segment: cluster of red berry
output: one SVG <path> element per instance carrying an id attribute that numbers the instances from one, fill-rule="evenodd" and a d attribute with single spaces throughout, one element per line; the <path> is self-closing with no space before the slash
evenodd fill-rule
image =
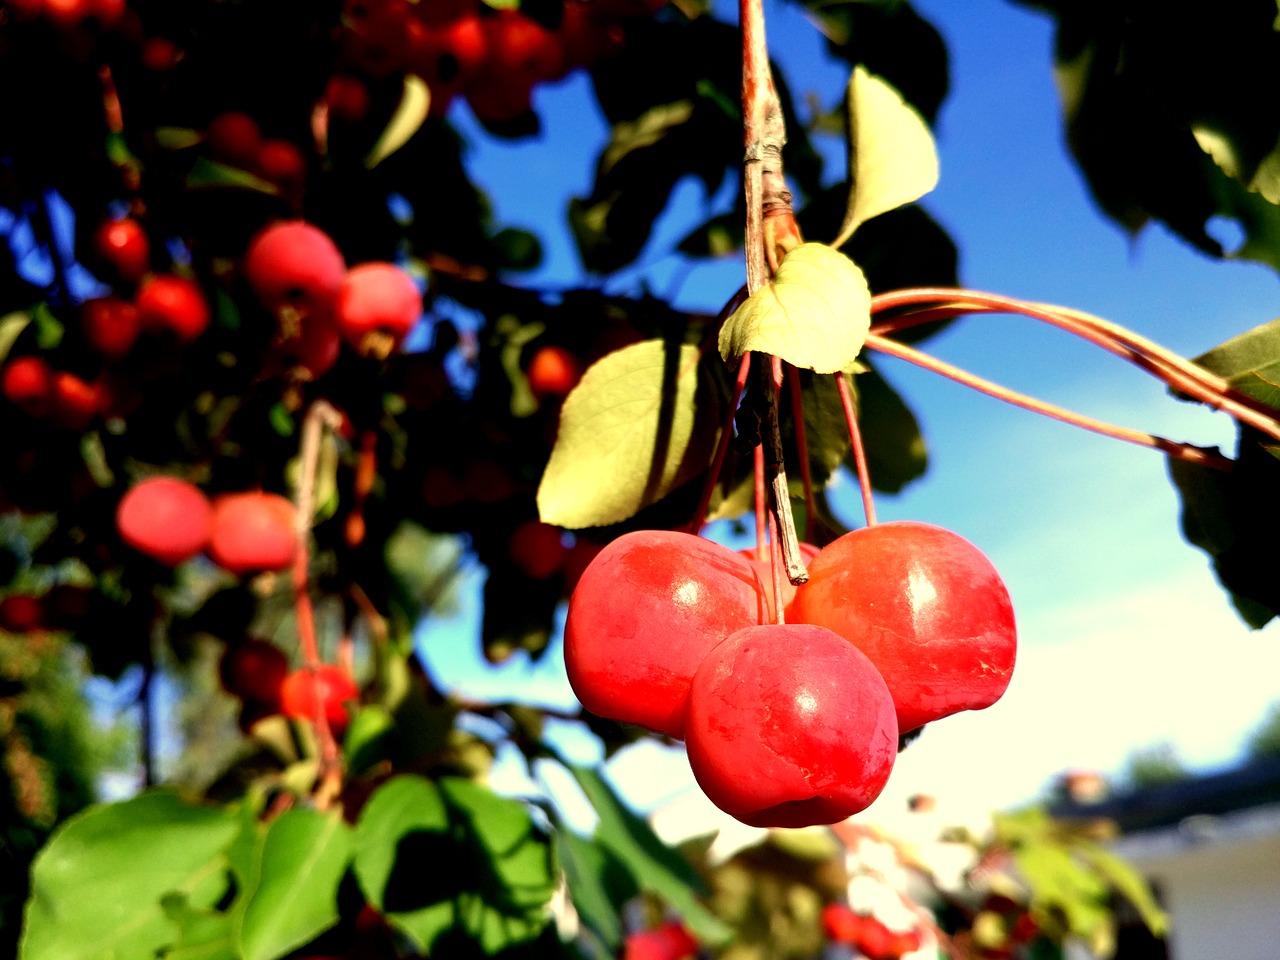
<path id="1" fill-rule="evenodd" d="M 822 921 L 825 932 L 831 941 L 851 946 L 862 956 L 870 960 L 894 960 L 920 949 L 922 942 L 921 932 L 916 929 L 904 931 L 890 929 L 885 923 L 872 914 L 856 912 L 845 904 L 829 904 L 823 910 Z"/>
<path id="2" fill-rule="evenodd" d="M 430 114 L 441 117 L 455 99 L 462 95 L 480 120 L 494 122 L 509 121 L 530 110 L 532 91 L 540 83 L 561 79 L 575 69 L 588 67 L 622 45 L 625 19 L 655 14 L 667 0 L 567 0 L 559 24 L 552 28 L 515 9 L 496 10 L 478 0 L 437 0 L 415 3 L 404 0 L 346 0 L 339 40 L 347 69 L 379 79 L 401 72 L 420 76 L 431 92 Z M 357 77 L 340 73 L 331 81 L 325 97 L 333 111 L 349 121 L 361 118 L 369 101 Z"/>
<path id="3" fill-rule="evenodd" d="M 116 513 L 116 526 L 122 540 L 131 547 L 168 566 L 175 566 L 203 552 L 222 568 L 239 575 L 287 569 L 296 558 L 295 507 L 288 499 L 273 493 L 254 491 L 221 494 L 210 501 L 198 487 L 178 478 L 158 476 L 136 483 L 120 501 Z M 242 699 L 242 726 L 277 713 L 309 722 L 323 709 L 330 728 L 340 733 L 348 722 L 347 702 L 357 699 L 360 691 L 347 670 L 327 663 L 314 670 L 302 668 L 290 672 L 286 655 L 268 640 L 248 639 L 228 647 L 221 664 L 221 678 L 227 690 Z"/>
<path id="4" fill-rule="evenodd" d="M 850 532 L 812 554 L 808 581 L 774 598 L 768 564 L 691 534 L 639 530 L 608 544 L 584 571 L 571 598 L 565 630 L 565 656 L 570 683 L 584 707 L 598 715 L 638 724 L 686 741 L 692 772 L 712 802 L 741 821 L 758 826 L 796 826 L 837 822 L 865 808 L 881 793 L 896 758 L 899 735 L 961 710 L 985 708 L 1001 697 L 1010 680 L 1016 653 L 1015 625 L 1009 595 L 995 568 L 978 549 L 958 535 L 929 524 L 893 521 Z"/>

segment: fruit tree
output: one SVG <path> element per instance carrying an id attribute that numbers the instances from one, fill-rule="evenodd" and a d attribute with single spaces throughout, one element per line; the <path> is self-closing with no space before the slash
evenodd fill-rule
<path id="1" fill-rule="evenodd" d="M 1250 626 L 1280 611 L 1274 553 L 1280 327 L 1259 325 L 1192 362 L 1110 319 L 960 285 L 953 242 L 920 203 L 940 176 L 931 129 L 947 91 L 946 45 L 907 0 L 797 0 L 849 82 L 803 99 L 787 82 L 787 47 L 771 45 L 763 0 L 343 0 L 257 4 L 220 0 L 0 0 L 0 484 L 0 946 L 26 960 L 443 957 L 817 957 L 826 949 L 868 957 L 1055 957 L 1069 938 L 1108 951 L 1116 898 L 1128 899 L 1156 932 L 1165 920 L 1138 875 L 1107 852 L 1097 824 L 1057 823 L 1036 809 L 998 815 L 982 834 L 893 837 L 860 821 L 923 726 L 996 703 L 1017 674 L 1016 611 L 1002 576 L 974 543 L 929 521 L 877 521 L 876 496 L 901 490 L 926 470 L 919 423 L 876 363 L 893 356 L 1001 400 L 1164 455 L 1184 504 L 1183 525 Z M 1225 254 L 1205 229 L 1213 216 L 1235 219 L 1245 237 L 1237 254 L 1280 268 L 1280 121 L 1234 96 L 1251 85 L 1272 90 L 1280 62 L 1274 3 L 1255 0 L 1176 21 L 1130 1 L 1104 9 L 1034 2 L 1055 20 L 1068 143 L 1103 212 L 1131 231 L 1154 219 L 1210 257 Z M 1050 326 L 1235 419 L 1240 441 L 1234 456 L 1098 420 L 1001 386 L 929 355 L 928 338 L 962 317 L 999 313 Z M 595 162 L 593 183 L 565 211 L 583 281 L 554 288 L 528 279 L 544 256 L 540 233 L 501 222 L 473 171 L 456 121 L 467 116 L 492 140 L 538 152 L 541 89 L 585 77 L 606 137 L 577 143 Z M 741 850 L 669 844 L 556 735 L 568 726 L 609 756 L 640 740 L 685 745 L 693 777 L 726 819 L 763 829 Z M 456 604 L 460 569 L 484 568 L 480 635 L 451 637 L 493 662 L 561 657 L 580 708 L 556 712 L 530 697 L 463 698 L 435 677 L 414 631 Z M 676 244 L 688 262 L 731 256 L 744 267 L 714 312 L 610 280 L 641 264 L 688 178 L 735 198 Z M 518 797 L 493 789 L 488 774 L 497 761 L 573 785 L 592 811 L 586 827 L 549 788 Z M 110 726 L 91 676 L 132 692 L 138 723 Z M 138 776 L 106 803 L 98 776 L 108 745 Z M 860 518 L 842 521 L 829 488 L 842 475 L 857 484 Z M 848 169 L 835 177 L 814 139 L 834 131 L 846 147 Z M 733 520 L 755 545 L 710 539 L 714 520 Z M 964 864 L 953 883 L 932 855 Z"/>

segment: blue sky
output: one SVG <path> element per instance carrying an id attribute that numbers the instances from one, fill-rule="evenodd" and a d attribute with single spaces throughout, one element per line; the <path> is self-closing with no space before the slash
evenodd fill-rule
<path id="1" fill-rule="evenodd" d="M 1019 664 L 1009 691 L 996 707 L 934 723 L 902 757 L 880 805 L 887 809 L 915 791 L 935 792 L 959 812 L 1008 805 L 1034 797 L 1056 773 L 1075 766 L 1117 772 L 1131 749 L 1167 739 L 1193 768 L 1233 763 L 1242 740 L 1280 690 L 1280 641 L 1274 628 L 1251 633 L 1235 618 L 1201 554 L 1179 538 L 1177 503 L 1161 456 L 1017 410 L 900 362 L 884 361 L 883 369 L 916 408 L 931 448 L 930 476 L 898 497 L 877 500 L 881 519 L 919 519 L 941 524 L 973 540 L 991 557 L 1009 584 L 1020 626 Z M 943 32 L 952 56 L 952 88 L 937 129 L 942 176 L 926 205 L 957 239 L 966 286 L 1083 309 L 1134 329 L 1189 357 L 1276 315 L 1277 277 L 1257 264 L 1210 262 L 1155 225 L 1133 240 L 1102 220 L 1065 152 L 1051 71 L 1052 25 L 1046 17 L 1001 0 L 919 0 L 915 6 Z M 1226 418 L 1170 399 L 1161 385 L 1109 355 L 1024 319 L 977 317 L 928 342 L 928 351 L 997 381 L 1101 418 L 1183 440 L 1232 448 L 1234 429 Z M 576 282 L 582 277 L 562 215 L 566 196 L 588 191 L 596 149 L 606 132 L 580 76 L 536 94 L 546 130 L 538 143 L 506 144 L 485 140 L 463 106 L 452 115 L 472 143 L 471 169 L 493 196 L 500 220 L 536 226 L 548 241 L 548 263 L 534 280 Z M 770 42 L 798 97 L 811 88 L 835 104 L 847 79 L 795 6 L 766 0 Z M 477 693 L 534 689 L 552 703 L 573 704 L 558 656 L 533 669 L 521 660 L 495 672 L 461 658 L 435 662 L 444 680 Z M 630 799 L 651 807 L 691 789 L 682 755 L 647 749 L 617 759 L 611 768 Z M 663 249 L 729 195 L 709 199 L 693 184 L 683 188 L 642 261 L 656 291 L 670 290 L 679 268 Z M 716 309 L 743 280 L 735 259 L 695 270 L 678 284 L 678 301 L 691 307 Z M 457 620 L 426 626 L 423 641 L 477 629 L 473 602 Z M 850 521 L 858 519 L 851 489 L 836 493 Z M 827 142 L 834 165 L 844 163 L 841 145 Z M 613 284 L 622 290 L 637 279 L 634 271 Z"/>

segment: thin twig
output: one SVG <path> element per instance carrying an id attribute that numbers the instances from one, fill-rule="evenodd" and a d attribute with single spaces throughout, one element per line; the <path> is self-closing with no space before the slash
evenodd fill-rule
<path id="1" fill-rule="evenodd" d="M 848 430 L 864 511 L 865 520 L 868 527 L 874 526 L 877 522 L 873 494 L 866 457 L 857 414 L 853 402 L 846 375 L 842 372 L 834 375 Z"/>
<path id="2" fill-rule="evenodd" d="M 1111 424 L 1011 390 L 883 336 L 869 334 L 866 343 L 868 348 L 905 360 L 976 390 L 1019 407 L 1107 436 L 1138 445 L 1154 448 L 1178 459 L 1225 471 L 1234 469 L 1234 461 L 1190 444 L 1181 443 L 1148 433 Z"/>

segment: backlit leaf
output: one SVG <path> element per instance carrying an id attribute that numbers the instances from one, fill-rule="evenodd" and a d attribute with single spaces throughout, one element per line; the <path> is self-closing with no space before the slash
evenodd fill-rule
<path id="1" fill-rule="evenodd" d="M 148 960 L 179 939 L 179 930 L 161 905 L 164 897 L 181 894 L 192 909 L 210 909 L 227 890 L 227 848 L 240 828 L 236 813 L 224 808 L 189 805 L 170 792 L 150 792 L 119 804 L 94 807 L 65 823 L 36 858 L 32 870 L 32 893 L 26 908 L 26 923 L 19 954 L 21 960 Z"/>
<path id="2" fill-rule="evenodd" d="M 1195 362 L 1212 372 L 1228 379 L 1234 387 L 1253 398 L 1280 409 L 1280 318 L 1251 329 L 1223 343 L 1197 358 Z"/>
<path id="3" fill-rule="evenodd" d="M 849 238 L 860 224 L 880 214 L 917 200 L 936 186 L 939 176 L 939 164 L 932 135 L 925 121 L 916 110 L 905 102 L 897 90 L 859 65 L 854 70 L 848 87 L 850 180 L 852 185 L 847 214 L 839 236 L 831 245 L 838 248 Z"/>
<path id="4" fill-rule="evenodd" d="M 364 161 L 366 168 L 372 168 L 404 145 L 420 128 L 427 117 L 431 99 L 430 90 L 421 78 L 407 73 L 404 77 L 404 88 L 395 112 Z"/>
<path id="5" fill-rule="evenodd" d="M 563 405 L 557 438 L 538 490 L 538 505 L 542 521 L 568 528 L 580 528 L 621 522 L 703 470 L 710 460 L 719 414 L 716 390 L 701 367 L 702 354 L 695 346 L 648 340 L 611 352 L 589 368 Z"/>
<path id="6" fill-rule="evenodd" d="M 773 281 L 757 290 L 722 326 L 718 346 L 724 361 L 733 368 L 748 350 L 777 356 L 794 366 L 822 373 L 833 373 L 850 367 L 862 349 L 870 323 L 870 295 L 864 275 L 852 260 L 825 244 L 804 243 L 789 252 L 782 262 Z"/>

